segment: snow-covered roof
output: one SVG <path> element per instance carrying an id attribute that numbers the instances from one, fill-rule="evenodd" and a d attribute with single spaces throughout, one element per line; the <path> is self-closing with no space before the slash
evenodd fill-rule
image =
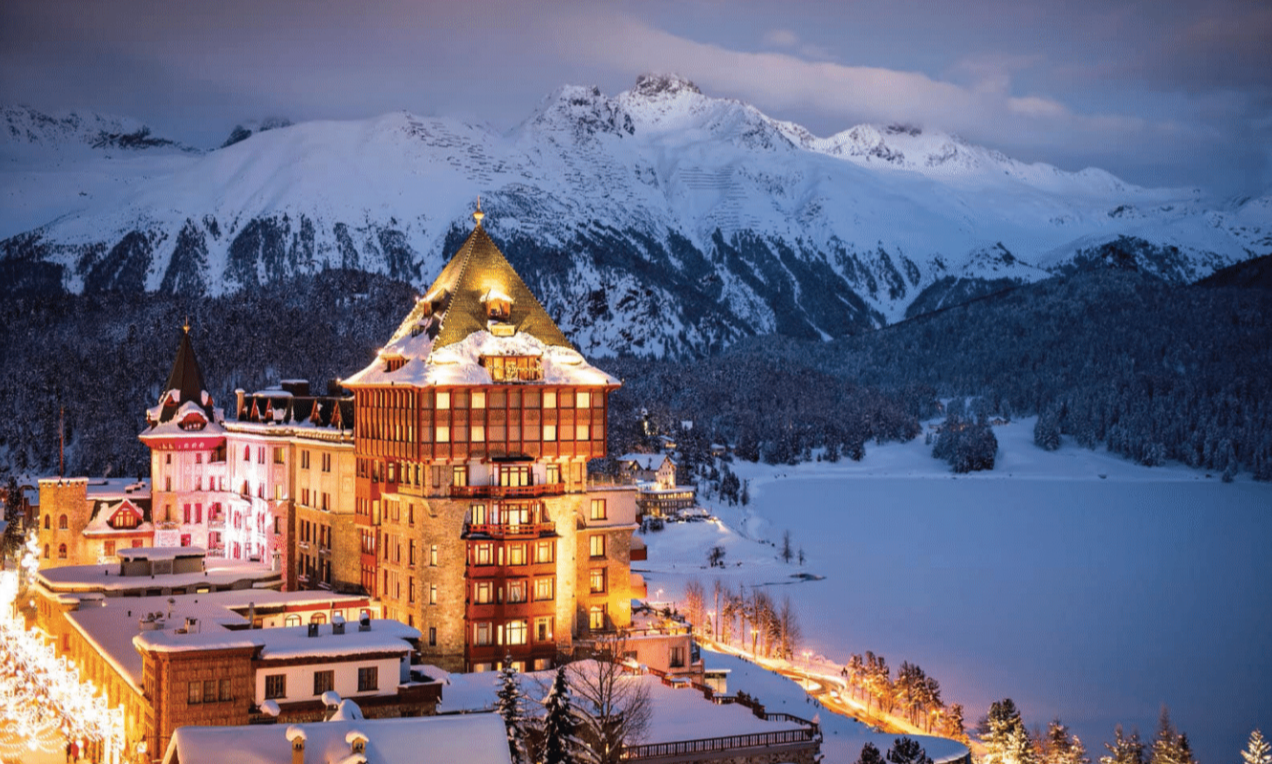
<path id="1" fill-rule="evenodd" d="M 616 461 L 623 463 L 634 463 L 639 469 L 643 470 L 654 471 L 660 468 L 665 461 L 669 461 L 670 458 L 662 454 L 629 453 L 618 457 Z"/>
<path id="2" fill-rule="evenodd" d="M 152 429 L 167 424 L 179 424 L 191 415 L 196 415 L 206 422 L 214 422 L 215 416 L 212 398 L 208 391 L 191 343 L 188 324 L 181 334 L 177 353 L 169 376 L 156 406 L 147 410 L 147 423 Z"/>
<path id="3" fill-rule="evenodd" d="M 401 764 L 426 761 L 432 764 L 511 764 L 504 723 L 496 714 L 468 714 L 464 715 L 407 718 L 338 720 L 290 725 L 255 725 L 235 727 L 180 727 L 175 731 L 164 758 L 164 764 L 220 764 L 229 760 L 239 764 L 289 764 L 292 760 L 291 739 L 304 739 L 306 764 L 337 764 L 349 760 L 353 736 L 360 735 L 367 741 L 364 753 L 366 764 Z"/>
<path id="4" fill-rule="evenodd" d="M 65 566 L 40 570 L 37 574 L 37 583 L 52 591 L 65 593 L 84 592 L 114 592 L 161 587 L 172 588 L 195 586 L 202 584 L 225 588 L 235 583 L 248 582 L 254 584 L 281 584 L 281 574 L 264 564 L 242 560 L 230 560 L 218 558 L 207 558 L 205 571 L 185 573 L 159 574 L 153 578 L 149 576 L 120 576 L 118 564 Z M 119 550 L 128 553 L 136 550 Z"/>
<path id="5" fill-rule="evenodd" d="M 479 224 L 379 353 L 375 361 L 342 383 L 346 386 L 401 384 L 419 386 L 493 384 L 490 373 L 480 365 L 482 356 L 531 356 L 540 358 L 543 384 L 588 385 L 618 385 L 618 380 L 588 364 L 564 336 Z M 485 303 L 493 299 L 512 303 L 507 321 L 488 322 Z"/>
<path id="6" fill-rule="evenodd" d="M 206 558 L 207 551 L 200 547 L 138 547 L 118 550 L 117 555 L 121 560 L 129 561 L 152 560 L 174 560 L 180 558 Z"/>
<path id="7" fill-rule="evenodd" d="M 345 634 L 333 634 L 331 624 L 318 624 L 318 637 L 309 637 L 309 625 L 233 631 L 219 629 L 182 634 L 171 631 L 143 631 L 132 638 L 137 648 L 153 652 L 182 652 L 244 648 L 260 648 L 259 658 L 263 660 L 282 660 L 300 658 L 337 658 L 374 653 L 407 653 L 413 648 L 407 640 L 416 640 L 421 636 L 418 630 L 394 620 L 371 619 L 371 630 L 363 631 L 357 628 L 346 628 Z"/>

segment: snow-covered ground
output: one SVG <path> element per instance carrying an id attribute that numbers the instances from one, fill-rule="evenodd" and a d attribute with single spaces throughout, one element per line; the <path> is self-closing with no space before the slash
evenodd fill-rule
<path id="1" fill-rule="evenodd" d="M 1161 705 L 1166 703 L 1203 764 L 1224 764 L 1234 758 L 1254 727 L 1272 728 L 1272 553 L 1272 486 L 1240 477 L 1233 484 L 1178 465 L 1150 469 L 1069 444 L 1051 454 L 1032 445 L 1032 418 L 996 428 L 1001 450 L 993 473 L 954 477 L 919 438 L 908 444 L 869 445 L 864 461 L 777 466 L 736 462 L 733 469 L 750 482 L 751 506 L 727 508 L 705 501 L 722 522 L 673 524 L 645 537 L 650 549 L 645 574 L 651 599 L 676 600 L 687 578 L 698 577 L 708 587 L 717 575 L 735 584 L 764 583 L 797 602 L 807 647 L 837 663 L 868 649 L 884 655 L 892 668 L 909 659 L 940 680 L 945 700 L 964 703 L 969 726 L 999 697 L 1015 698 L 1031 727 L 1061 716 L 1098 756 L 1117 722 L 1151 737 Z M 775 545 L 787 528 L 808 557 L 805 567 L 780 562 Z M 717 542 L 727 549 L 725 570 L 705 568 L 707 550 Z M 825 576 L 824 580 L 799 582 L 798 571 Z"/>

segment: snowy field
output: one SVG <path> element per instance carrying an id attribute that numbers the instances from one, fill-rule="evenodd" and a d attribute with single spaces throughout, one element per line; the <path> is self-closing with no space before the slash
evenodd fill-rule
<path id="1" fill-rule="evenodd" d="M 836 662 L 870 649 L 885 656 L 893 669 L 909 659 L 940 680 L 945 700 L 964 703 L 970 727 L 996 698 L 1013 697 L 1031 728 L 1059 715 L 1098 757 L 1118 722 L 1151 738 L 1162 703 L 1169 706 L 1176 725 L 1188 734 L 1201 764 L 1230 764 L 1254 727 L 1272 729 L 1272 486 L 1240 477 L 1231 485 L 1179 465 L 1151 469 L 1067 443 L 1059 452 L 1046 453 L 1032 445 L 1032 419 L 996 428 L 1000 446 L 998 467 L 990 474 L 954 477 L 919 438 L 910 443 L 869 446 L 864 461 L 774 467 L 735 462 L 740 477 L 751 480 L 751 506 L 726 508 L 704 501 L 723 523 L 682 523 L 646 535 L 650 559 L 644 564 L 651 600 L 676 600 L 686 579 L 698 576 L 708 588 L 716 575 L 736 584 L 769 583 L 778 598 L 788 593 L 798 605 L 807 647 Z M 804 567 L 779 561 L 774 545 L 788 528 L 808 558 Z M 705 568 L 707 550 L 717 542 L 727 548 L 727 570 Z M 797 582 L 790 574 L 802 571 L 826 576 L 822 581 Z"/>

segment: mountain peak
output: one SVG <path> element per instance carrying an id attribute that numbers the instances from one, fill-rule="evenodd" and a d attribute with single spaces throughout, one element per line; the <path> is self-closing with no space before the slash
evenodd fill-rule
<path id="1" fill-rule="evenodd" d="M 701 90 L 690 80 L 678 74 L 669 74 L 647 73 L 638 76 L 634 90 L 635 94 L 646 97 L 673 96 L 685 92 L 701 95 Z"/>

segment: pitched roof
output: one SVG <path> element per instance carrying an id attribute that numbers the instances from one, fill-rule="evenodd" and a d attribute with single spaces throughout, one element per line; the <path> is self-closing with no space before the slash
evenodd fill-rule
<path id="1" fill-rule="evenodd" d="M 193 403 L 204 411 L 210 421 L 213 416 L 211 396 L 207 394 L 203 375 L 194 353 L 187 326 L 183 328 L 176 357 L 168 379 L 162 390 L 158 405 L 162 408 L 157 421 L 164 422 L 170 420 L 183 404 Z M 174 389 L 179 392 L 175 401 L 169 396 Z"/>
<path id="2" fill-rule="evenodd" d="M 433 337 L 433 350 L 457 343 L 470 335 L 488 328 L 484 299 L 489 295 L 511 297 L 510 315 L 506 321 L 516 332 L 529 334 L 547 345 L 574 349 L 479 222 L 467 239 L 392 337 L 390 344 L 422 327 Z"/>

